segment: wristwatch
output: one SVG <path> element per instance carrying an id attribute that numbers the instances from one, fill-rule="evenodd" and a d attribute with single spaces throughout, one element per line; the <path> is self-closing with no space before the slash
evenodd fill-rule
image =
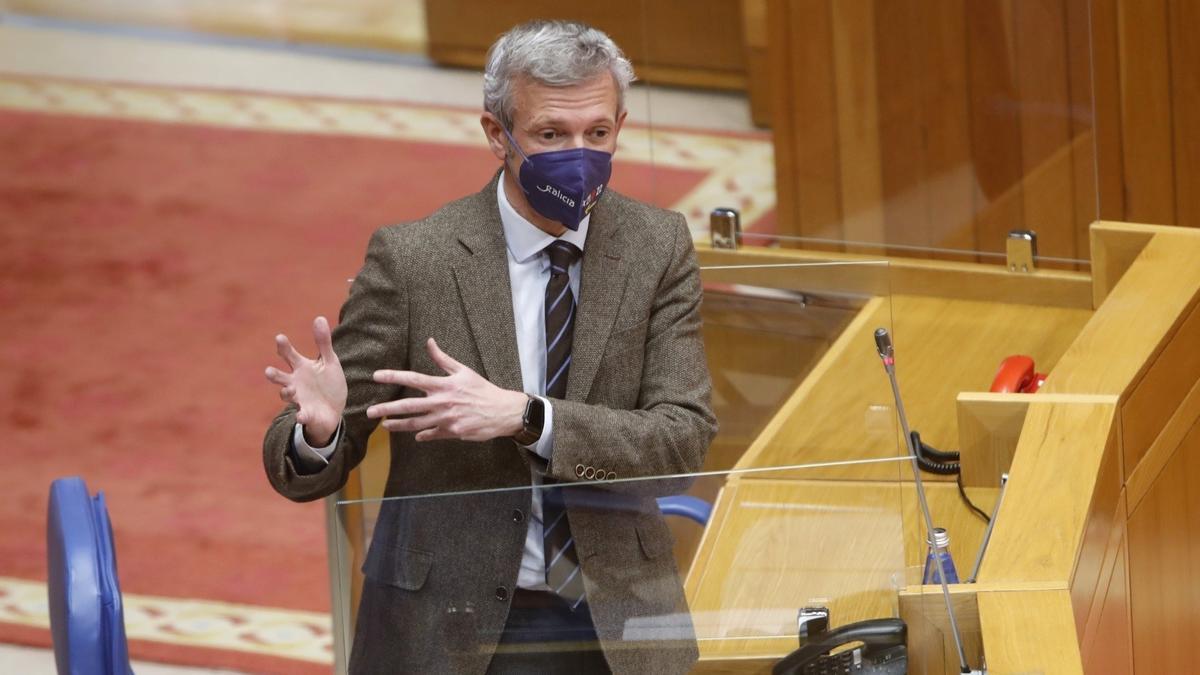
<path id="1" fill-rule="evenodd" d="M 516 443 L 523 446 L 528 446 L 537 442 L 540 438 L 543 430 L 545 418 L 545 412 L 543 400 L 534 396 L 529 396 L 522 418 L 523 429 L 512 437 Z"/>

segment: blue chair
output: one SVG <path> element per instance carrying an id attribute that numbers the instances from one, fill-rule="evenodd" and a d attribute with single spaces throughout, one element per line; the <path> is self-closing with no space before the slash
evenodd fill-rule
<path id="1" fill-rule="evenodd" d="M 702 499 L 687 495 L 676 495 L 656 499 L 661 512 L 665 515 L 683 516 L 691 519 L 702 526 L 706 525 L 711 515 L 712 505 Z"/>
<path id="2" fill-rule="evenodd" d="M 131 675 L 111 526 L 102 492 L 92 499 L 81 477 L 55 479 L 51 486 L 48 511 L 47 535 L 49 612 L 58 675 Z"/>

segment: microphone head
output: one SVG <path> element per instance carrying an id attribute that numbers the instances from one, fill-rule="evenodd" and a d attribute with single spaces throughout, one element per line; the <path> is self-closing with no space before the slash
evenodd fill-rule
<path id="1" fill-rule="evenodd" d="M 893 354 L 893 347 L 891 338 L 887 329 L 880 327 L 875 330 L 874 337 L 878 353 L 881 358 L 890 358 Z"/>

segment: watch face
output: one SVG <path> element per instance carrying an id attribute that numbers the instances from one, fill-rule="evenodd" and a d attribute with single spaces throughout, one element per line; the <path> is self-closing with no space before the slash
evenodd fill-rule
<path id="1" fill-rule="evenodd" d="M 522 429 L 512 438 L 521 446 L 531 446 L 540 439 L 544 422 L 544 406 L 542 400 L 533 396 L 529 396 L 522 418 Z"/>
<path id="2" fill-rule="evenodd" d="M 545 413 L 543 401 L 539 398 L 531 396 L 525 410 L 525 414 L 523 420 L 524 430 L 529 433 L 539 434 L 543 431 Z"/>

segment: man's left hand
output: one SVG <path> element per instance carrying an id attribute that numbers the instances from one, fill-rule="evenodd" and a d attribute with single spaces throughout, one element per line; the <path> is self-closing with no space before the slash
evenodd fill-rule
<path id="1" fill-rule="evenodd" d="M 426 344 L 431 359 L 448 375 L 438 377 L 410 371 L 379 370 L 374 373 L 374 382 L 399 385 L 424 391 L 426 396 L 409 398 L 373 405 L 366 410 L 368 418 L 401 417 L 383 420 L 382 425 L 391 432 L 415 432 L 417 441 L 456 439 L 477 442 L 516 435 L 522 428 L 522 420 L 528 397 L 525 393 L 502 389 L 443 352 L 431 337 Z"/>

